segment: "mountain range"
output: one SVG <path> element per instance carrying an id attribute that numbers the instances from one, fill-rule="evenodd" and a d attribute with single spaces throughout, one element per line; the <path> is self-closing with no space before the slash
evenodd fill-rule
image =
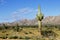
<path id="1" fill-rule="evenodd" d="M 8 26 L 13 26 L 17 24 L 20 25 L 37 25 L 38 23 L 37 19 L 36 18 L 34 19 L 30 19 L 32 20 L 27 19 L 23 19 L 16 21 L 15 21 L 11 23 L 8 22 L 4 23 L 0 23 L 0 26 L 4 26 L 2 25 L 4 24 Z M 49 17 L 45 17 L 42 21 L 42 24 L 52 24 L 56 25 L 56 24 L 60 25 L 60 16 L 47 16 Z"/>

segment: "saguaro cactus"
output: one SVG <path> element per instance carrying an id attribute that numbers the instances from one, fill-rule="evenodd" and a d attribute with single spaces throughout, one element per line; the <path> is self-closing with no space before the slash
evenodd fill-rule
<path id="1" fill-rule="evenodd" d="M 38 15 L 37 13 L 36 17 L 38 21 L 38 29 L 40 33 L 40 37 L 41 36 L 41 32 L 42 22 L 41 22 L 44 16 L 41 12 L 40 6 L 38 6 Z"/>

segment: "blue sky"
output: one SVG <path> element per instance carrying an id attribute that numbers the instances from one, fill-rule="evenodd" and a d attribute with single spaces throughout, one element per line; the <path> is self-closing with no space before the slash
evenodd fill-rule
<path id="1" fill-rule="evenodd" d="M 31 19 L 35 18 L 36 15 L 38 10 L 36 9 L 38 9 L 38 5 L 42 6 L 41 7 L 41 10 L 45 17 L 48 16 L 56 16 L 60 15 L 60 0 L 0 0 L 0 22 L 11 22 L 16 20 L 25 19 L 26 18 Z"/>

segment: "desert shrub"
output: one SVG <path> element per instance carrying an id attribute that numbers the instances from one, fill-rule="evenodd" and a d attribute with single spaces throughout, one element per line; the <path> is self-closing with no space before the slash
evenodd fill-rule
<path id="1" fill-rule="evenodd" d="M 3 24 L 4 28 L 7 29 L 9 28 L 7 25 Z"/>
<path id="2" fill-rule="evenodd" d="M 33 38 L 33 39 L 38 40 L 45 40 L 45 38 L 38 36 L 34 37 Z"/>
<path id="3" fill-rule="evenodd" d="M 24 39 L 24 37 L 20 36 L 19 39 Z"/>
<path id="4" fill-rule="evenodd" d="M 16 26 L 13 28 L 15 29 L 13 30 L 18 32 L 19 30 L 17 26 Z"/>
<path id="5" fill-rule="evenodd" d="M 14 29 L 15 27 L 16 26 L 12 26 L 11 29 Z"/>
<path id="6" fill-rule="evenodd" d="M 38 26 L 36 25 L 20 25 L 21 28 L 38 28 Z"/>
<path id="7" fill-rule="evenodd" d="M 12 26 L 12 28 L 10 28 L 17 32 L 19 32 L 23 30 L 19 25 L 15 25 L 17 26 Z"/>
<path id="8" fill-rule="evenodd" d="M 4 28 L 0 27 L 0 31 L 1 30 Z"/>
<path id="9" fill-rule="evenodd" d="M 20 28 L 19 31 L 21 32 L 23 29 L 24 28 Z"/>
<path id="10" fill-rule="evenodd" d="M 60 25 L 55 25 L 55 28 L 58 28 L 60 31 Z"/>
<path id="11" fill-rule="evenodd" d="M 31 39 L 31 37 L 25 36 L 25 39 Z"/>
<path id="12" fill-rule="evenodd" d="M 34 34 L 31 32 L 29 32 L 29 34 Z"/>
<path id="13" fill-rule="evenodd" d="M 1 35 L 0 38 L 2 38 Z"/>
<path id="14" fill-rule="evenodd" d="M 51 36 L 56 37 L 56 35 L 53 31 L 49 30 L 51 31 L 41 31 L 41 34 L 45 37 L 47 37 Z"/>
<path id="15" fill-rule="evenodd" d="M 3 36 L 2 39 L 7 39 L 7 37 L 5 36 Z"/>
<path id="16" fill-rule="evenodd" d="M 4 26 L 6 30 L 7 29 L 10 28 L 8 26 Z"/>
<path id="17" fill-rule="evenodd" d="M 18 39 L 18 36 L 10 36 L 9 39 Z"/>
<path id="18" fill-rule="evenodd" d="M 0 37 L 0 38 L 5 39 L 9 38 L 8 37 L 8 34 L 6 34 L 1 36 Z"/>
<path id="19" fill-rule="evenodd" d="M 0 38 L 5 39 L 9 38 L 5 35 L 3 36 L 0 37 Z"/>
<path id="20" fill-rule="evenodd" d="M 23 33 L 27 34 L 29 33 L 25 32 Z"/>
<path id="21" fill-rule="evenodd" d="M 3 30 L 2 33 L 5 33 L 6 31 L 7 30 Z"/>

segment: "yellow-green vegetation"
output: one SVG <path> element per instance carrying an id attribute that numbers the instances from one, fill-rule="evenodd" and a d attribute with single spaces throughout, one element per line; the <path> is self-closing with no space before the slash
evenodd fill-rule
<path id="1" fill-rule="evenodd" d="M 18 31 L 14 30 L 17 28 L 11 27 L 13 28 L 5 29 L 3 27 L 3 30 L 0 30 L 0 39 L 20 39 L 29 40 L 27 39 L 34 40 L 53 40 L 60 39 L 60 30 L 58 26 L 57 27 L 57 28 L 53 26 L 54 27 L 48 26 L 42 26 L 41 31 L 42 38 L 37 38 L 41 35 L 39 35 L 40 33 L 37 27 L 37 26 L 33 28 L 33 27 L 28 28 L 30 27 L 25 27 L 23 28 L 19 26 L 19 30 Z M 16 26 L 15 25 L 15 27 L 16 27 Z M 18 27 L 18 26 L 17 25 L 17 27 Z"/>
<path id="2" fill-rule="evenodd" d="M 23 39 L 28 40 L 26 39 L 35 40 L 42 40 L 47 39 L 45 40 L 49 39 L 53 40 L 52 39 L 56 40 L 55 39 L 60 37 L 60 33 L 59 35 L 60 31 L 60 30 L 56 28 L 52 28 L 52 29 L 45 28 L 43 27 L 41 32 L 42 34 L 42 38 L 39 38 L 37 37 L 41 35 L 39 35 L 40 33 L 38 29 L 39 28 L 22 28 L 20 32 L 20 29 L 19 32 L 15 31 L 12 29 L 11 30 L 9 29 L 5 30 L 7 29 L 1 30 L 0 31 L 0 39 Z"/>
<path id="3" fill-rule="evenodd" d="M 39 36 L 39 32 L 38 32 L 37 28 L 23 28 L 21 31 L 17 32 L 13 30 L 1 30 L 0 33 L 0 38 L 7 39 L 5 38 L 11 39 L 15 39 L 14 36 L 18 38 L 16 39 L 26 39 L 24 38 L 29 39 L 33 39 L 38 37 Z"/>

